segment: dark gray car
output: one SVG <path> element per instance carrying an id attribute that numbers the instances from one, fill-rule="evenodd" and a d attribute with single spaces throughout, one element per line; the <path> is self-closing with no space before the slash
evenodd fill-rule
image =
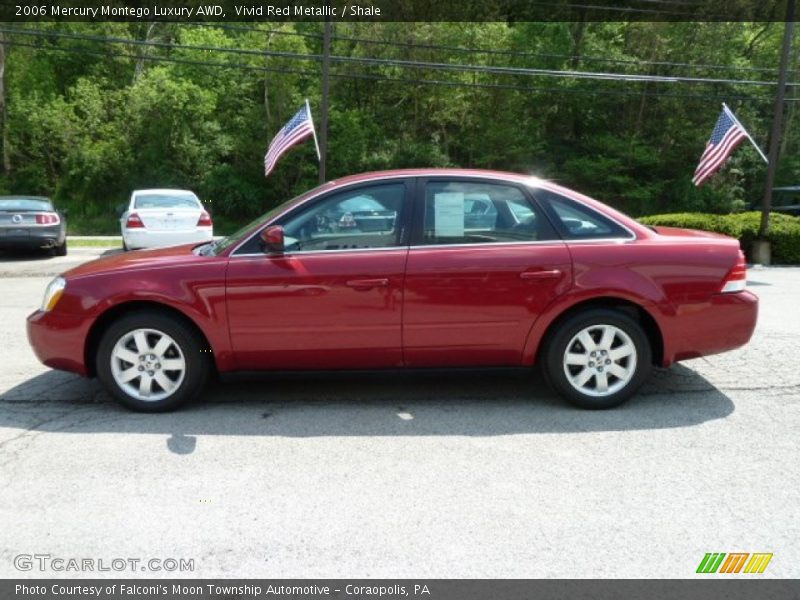
<path id="1" fill-rule="evenodd" d="M 27 196 L 0 196 L 0 249 L 48 249 L 53 255 L 64 256 L 67 252 L 66 229 L 65 214 L 56 210 L 50 199 L 45 197 Z"/>
<path id="2" fill-rule="evenodd" d="M 800 216 L 800 186 L 789 186 L 785 187 L 773 188 L 773 192 L 772 211 L 796 216 Z"/>

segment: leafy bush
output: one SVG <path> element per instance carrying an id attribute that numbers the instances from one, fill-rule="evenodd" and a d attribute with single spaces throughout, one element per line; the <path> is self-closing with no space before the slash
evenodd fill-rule
<path id="1" fill-rule="evenodd" d="M 647 225 L 664 226 L 704 230 L 724 234 L 738 239 L 743 250 L 749 256 L 752 243 L 757 236 L 760 223 L 761 213 L 756 211 L 723 215 L 703 213 L 680 213 L 653 215 L 641 218 L 640 222 Z M 773 212 L 768 239 L 772 245 L 772 261 L 780 264 L 800 264 L 800 218 Z"/>

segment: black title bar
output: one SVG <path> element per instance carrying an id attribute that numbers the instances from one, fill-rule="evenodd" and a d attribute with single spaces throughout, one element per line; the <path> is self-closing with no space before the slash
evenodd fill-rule
<path id="1" fill-rule="evenodd" d="M 185 1 L 86 1 L 82 0 L 34 1 L 0 2 L 0 21 L 10 22 L 53 21 L 188 21 L 237 22 L 256 21 L 272 22 L 289 21 L 360 21 L 364 22 L 397 21 L 435 22 L 444 21 L 498 22 L 553 21 L 571 22 L 588 21 L 782 21 L 786 12 L 786 0 L 704 0 L 660 2 L 649 0 L 276 0 L 260 2 L 222 0 L 217 2 Z"/>
<path id="2" fill-rule="evenodd" d="M 210 579 L 197 580 L 179 579 L 155 579 L 121 580 L 106 579 L 82 580 L 54 579 L 0 580 L 0 598 L 7 600 L 88 600 L 254 600 L 259 599 L 292 600 L 487 600 L 537 600 L 590 598 L 594 600 L 646 599 L 651 600 L 753 600 L 782 600 L 800 596 L 800 581 L 755 579 L 749 576 L 710 579 L 699 576 L 690 580 L 396 580 L 355 580 L 334 579 L 324 580 Z"/>

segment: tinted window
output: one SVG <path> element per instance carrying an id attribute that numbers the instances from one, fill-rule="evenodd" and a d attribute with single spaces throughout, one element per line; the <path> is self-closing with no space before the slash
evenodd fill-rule
<path id="1" fill-rule="evenodd" d="M 17 198 L 4 198 L 0 200 L 0 210 L 11 211 L 52 211 L 52 206 L 49 201 L 41 199 Z"/>
<path id="2" fill-rule="evenodd" d="M 523 242 L 549 240 L 555 237 L 550 225 L 528 200 L 519 188 L 507 185 L 490 183 L 478 183 L 458 181 L 433 181 L 426 184 L 425 197 L 424 236 L 422 241 L 426 244 L 469 244 Z"/>
<path id="3" fill-rule="evenodd" d="M 404 183 L 365 187 L 329 195 L 297 213 L 290 216 L 282 224 L 285 231 L 285 245 L 287 251 L 311 251 L 390 247 L 399 245 L 400 217 L 405 191 Z"/>
<path id="4" fill-rule="evenodd" d="M 631 234 L 622 227 L 593 209 L 555 193 L 545 190 L 536 190 L 534 193 L 538 200 L 550 208 L 553 216 L 561 230 L 562 235 L 567 239 L 620 238 L 630 238 Z"/>
<path id="5" fill-rule="evenodd" d="M 199 200 L 194 194 L 189 193 L 187 194 L 146 194 L 136 195 L 134 203 L 135 208 L 201 208 Z"/>

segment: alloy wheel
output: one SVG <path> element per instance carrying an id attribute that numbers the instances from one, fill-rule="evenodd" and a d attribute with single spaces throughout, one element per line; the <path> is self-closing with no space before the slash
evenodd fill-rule
<path id="1" fill-rule="evenodd" d="M 637 362 L 637 352 L 636 347 L 629 335 L 619 328 L 609 324 L 598 324 L 588 326 L 577 333 L 568 343 L 563 358 L 563 368 L 568 382 L 577 391 L 588 396 L 601 398 L 614 394 L 626 386 L 635 375 Z"/>
<path id="2" fill-rule="evenodd" d="M 135 329 L 121 336 L 113 347 L 111 354 L 111 373 L 116 383 L 125 393 L 138 400 L 148 402 L 155 402 L 169 397 L 179 388 L 186 374 L 186 360 L 180 347 L 173 338 L 161 331 L 154 329 Z"/>

